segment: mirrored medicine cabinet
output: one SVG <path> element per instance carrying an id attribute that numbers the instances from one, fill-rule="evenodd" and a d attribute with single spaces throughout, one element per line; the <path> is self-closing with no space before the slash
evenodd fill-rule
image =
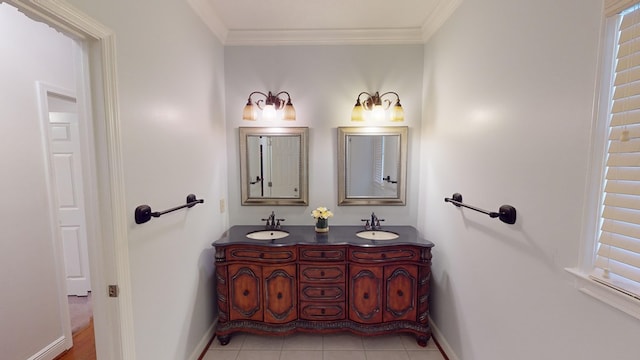
<path id="1" fill-rule="evenodd" d="M 408 127 L 338 127 L 338 205 L 406 205 L 406 179 L 407 143 Z"/>
<path id="2" fill-rule="evenodd" d="M 308 205 L 308 127 L 239 127 L 241 191 L 242 205 Z"/>

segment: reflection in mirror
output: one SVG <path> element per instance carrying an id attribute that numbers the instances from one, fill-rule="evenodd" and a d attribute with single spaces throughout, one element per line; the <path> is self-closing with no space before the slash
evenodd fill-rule
<path id="1" fill-rule="evenodd" d="M 339 181 L 339 205 L 405 205 L 406 181 L 406 171 L 407 127 L 339 127 L 338 131 L 339 147 L 338 151 L 339 163 L 338 175 Z"/>
<path id="2" fill-rule="evenodd" d="M 275 128 L 239 127 L 240 140 L 241 187 L 242 205 L 307 205 L 308 192 L 307 167 L 307 146 L 308 128 L 304 127 Z"/>

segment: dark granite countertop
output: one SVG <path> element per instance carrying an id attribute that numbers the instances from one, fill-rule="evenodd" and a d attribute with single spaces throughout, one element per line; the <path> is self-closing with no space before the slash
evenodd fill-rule
<path id="1" fill-rule="evenodd" d="M 288 232 L 289 236 L 280 239 L 270 240 L 255 240 L 247 238 L 246 234 L 256 231 L 265 230 L 264 225 L 237 225 L 232 227 L 223 234 L 221 238 L 215 241 L 212 246 L 224 246 L 234 244 L 241 244 L 271 246 L 287 246 L 301 244 L 315 245 L 313 244 L 350 245 L 369 247 L 404 245 L 415 245 L 425 247 L 434 247 L 433 243 L 425 239 L 419 237 L 416 229 L 411 226 L 386 226 L 381 230 L 393 232 L 399 235 L 398 239 L 388 240 L 369 240 L 358 237 L 356 233 L 364 230 L 364 226 L 350 226 L 342 225 L 330 226 L 330 231 L 326 233 L 316 233 L 313 226 L 301 225 L 283 226 L 278 230 Z"/>

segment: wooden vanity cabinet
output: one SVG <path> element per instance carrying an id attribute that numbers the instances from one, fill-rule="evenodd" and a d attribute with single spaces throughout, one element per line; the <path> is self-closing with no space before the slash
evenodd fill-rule
<path id="1" fill-rule="evenodd" d="M 431 256 L 430 247 L 415 245 L 392 245 L 367 247 L 347 244 L 299 244 L 284 246 L 226 244 L 216 247 L 216 277 L 217 301 L 219 313 L 216 335 L 222 345 L 228 344 L 231 333 L 240 331 L 264 334 L 286 334 L 298 331 L 323 333 L 341 331 L 349 331 L 363 335 L 377 335 L 398 332 L 409 332 L 414 333 L 419 344 L 425 347 L 431 333 L 428 321 L 428 305 Z"/>

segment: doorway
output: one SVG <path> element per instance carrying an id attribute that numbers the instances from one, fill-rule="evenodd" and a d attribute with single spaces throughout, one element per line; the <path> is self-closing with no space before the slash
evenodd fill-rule
<path id="1" fill-rule="evenodd" d="M 50 211 L 57 220 L 55 225 L 57 248 L 62 249 L 62 254 L 57 254 L 60 258 L 58 262 L 64 265 L 64 281 L 68 303 L 71 332 L 72 336 L 91 325 L 93 314 L 88 246 L 88 235 L 85 208 L 85 183 L 90 176 L 82 160 L 86 156 L 87 150 L 85 144 L 91 143 L 81 130 L 87 126 L 87 119 L 80 116 L 78 109 L 84 107 L 79 104 L 74 91 L 61 89 L 38 81 L 38 90 L 43 143 L 45 150 L 45 160 L 49 174 Z"/>
<path id="2" fill-rule="evenodd" d="M 82 44 L 82 55 L 86 61 L 82 66 L 84 74 L 90 74 L 91 85 L 88 78 L 78 86 L 77 91 L 86 95 L 87 102 L 93 105 L 93 109 L 83 109 L 91 120 L 87 123 L 95 129 L 89 132 L 94 145 L 87 157 L 96 174 L 85 191 L 89 194 L 87 214 L 89 236 L 91 240 L 88 245 L 94 310 L 96 348 L 99 358 L 110 359 L 135 359 L 133 335 L 131 292 L 128 255 L 124 184 L 122 174 L 122 161 L 117 100 L 117 84 L 114 34 L 107 28 L 65 2 L 35 2 L 28 0 L 0 0 L 0 4 L 7 2 L 29 18 L 45 24 Z M 54 347 L 59 347 L 55 341 L 36 354 L 38 359 L 48 359 Z M 112 284 L 120 289 L 118 297 L 110 298 L 106 289 Z M 51 272 L 40 274 L 40 278 L 52 276 Z M 29 242 L 19 242 L 16 246 L 29 245 Z M 50 308 L 52 303 L 44 303 Z M 36 274 L 30 278 L 37 279 Z M 20 48 L 17 44 L 13 49 Z"/>

